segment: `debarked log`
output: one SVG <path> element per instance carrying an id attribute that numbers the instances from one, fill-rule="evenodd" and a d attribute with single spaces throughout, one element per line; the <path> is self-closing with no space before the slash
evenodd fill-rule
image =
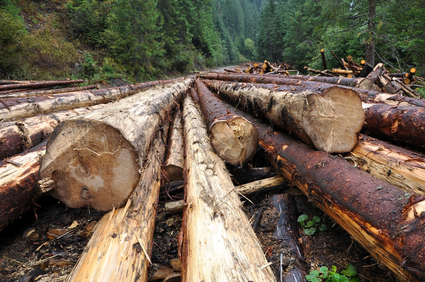
<path id="1" fill-rule="evenodd" d="M 342 227 L 377 260 L 389 268 L 397 277 L 401 281 L 422 281 L 425 276 L 425 245 L 423 244 L 425 231 L 424 219 L 420 216 L 423 210 L 421 206 L 424 202 L 423 197 L 416 198 L 407 193 L 401 189 L 376 178 L 365 172 L 354 167 L 346 161 L 339 157 L 330 155 L 324 152 L 313 150 L 304 144 L 280 132 L 275 132 L 269 126 L 251 121 L 257 126 L 260 136 L 260 145 L 267 151 L 282 175 L 297 187 L 321 209 Z"/>
<path id="2" fill-rule="evenodd" d="M 53 113 L 46 115 L 40 115 L 22 120 L 23 121 L 9 122 L 3 123 L 0 129 L 0 160 L 4 158 L 9 157 L 22 152 L 37 145 L 48 138 L 55 128 L 60 122 L 72 117 L 102 108 L 104 104 L 88 107 L 78 108 L 70 110 Z"/>
<path id="3" fill-rule="evenodd" d="M 141 93 L 132 96 L 93 112 L 67 120 L 59 124 L 51 135 L 40 169 L 41 181 L 48 180 L 53 183 L 44 189 L 50 189 L 53 196 L 64 202 L 67 206 L 75 208 L 85 206 L 90 206 L 98 210 L 105 211 L 120 207 L 124 204 L 139 181 L 140 176 L 151 141 L 163 120 L 170 119 L 173 110 L 182 98 L 192 80 L 186 78 L 185 80 L 164 86 L 153 88 Z"/>
<path id="4" fill-rule="evenodd" d="M 305 89 L 301 91 L 275 91 L 262 88 L 242 86 L 238 88 L 226 86 L 226 83 L 215 83 L 214 81 L 206 84 L 221 95 L 230 100 L 235 104 L 239 104 L 255 114 L 259 113 L 264 116 L 275 125 L 294 135 L 298 138 L 320 150 L 332 153 L 342 153 L 351 151 L 357 143 L 357 134 L 362 128 L 364 121 L 364 113 L 360 99 L 357 93 L 352 90 L 336 86 L 328 88 L 323 91 L 316 89 Z"/>
<path id="5" fill-rule="evenodd" d="M 418 194 L 425 194 L 425 155 L 419 154 L 371 137 L 360 133 L 358 145 L 349 153 L 344 157 L 351 163 L 374 176 L 403 189 L 410 194 L 413 191 Z"/>
<path id="6" fill-rule="evenodd" d="M 283 85 L 292 86 L 300 86 L 303 88 L 308 88 L 317 89 L 321 91 L 334 86 L 333 84 L 322 82 L 308 81 L 297 79 L 284 78 L 286 76 L 264 76 L 258 75 L 236 74 L 201 73 L 198 77 L 205 79 L 229 81 L 250 83 L 267 84 L 273 84 L 281 86 Z M 383 103 L 395 105 L 414 105 L 422 107 L 425 107 L 425 99 L 416 99 L 395 94 L 390 94 L 377 91 L 346 86 L 342 86 L 340 87 L 350 89 L 358 93 L 363 102 L 368 103 Z"/>
<path id="7" fill-rule="evenodd" d="M 367 78 L 355 78 L 333 77 L 316 76 L 298 75 L 288 75 L 284 78 L 297 79 L 311 81 L 321 82 L 340 85 L 348 86 L 353 87 L 364 89 L 372 89 L 372 87 L 373 83 L 371 79 Z"/>
<path id="8" fill-rule="evenodd" d="M 28 210 L 31 206 L 38 198 L 42 194 L 37 184 L 39 177 L 39 168 L 41 158 L 45 151 L 46 141 L 37 146 L 23 153 L 16 155 L 11 158 L 3 160 L 0 164 L 0 232 L 10 223 L 21 216 L 24 212 Z"/>
<path id="9" fill-rule="evenodd" d="M 167 174 L 168 182 L 183 180 L 184 158 L 184 143 L 183 139 L 182 116 L 181 111 L 178 106 L 175 111 L 172 127 L 171 125 L 170 129 L 169 138 L 167 147 L 168 146 L 165 160 L 163 166 L 165 173 Z"/>
<path id="10" fill-rule="evenodd" d="M 123 208 L 109 212 L 99 221 L 92 237 L 69 277 L 67 282 L 89 282 L 118 281 L 122 282 L 147 281 L 149 265 L 152 263 L 150 259 L 153 243 L 153 237 L 161 179 L 161 165 L 164 159 L 169 121 L 165 120 L 161 128 L 155 133 L 141 177 L 131 197 Z"/>
<path id="11" fill-rule="evenodd" d="M 410 105 L 406 106 L 396 106 L 384 104 L 374 104 L 372 105 L 365 105 L 365 123 L 363 127 L 362 132 L 377 138 L 390 141 L 396 144 L 399 144 L 411 147 L 425 152 L 425 144 L 424 140 L 425 134 L 425 108 Z"/>
<path id="12" fill-rule="evenodd" d="M 235 114 L 231 107 L 226 107 L 198 78 L 196 82 L 198 97 L 199 95 L 200 106 L 206 122 L 212 146 L 217 155 L 231 165 L 242 165 L 252 158 L 256 151 L 258 146 L 258 136 L 256 128 L 246 120 Z"/>
<path id="13" fill-rule="evenodd" d="M 214 153 L 208 138 L 206 128 L 202 118 L 192 99 L 188 97 L 184 100 L 183 114 L 186 158 L 185 167 L 186 176 L 185 199 L 187 205 L 183 214 L 182 230 L 180 239 L 181 247 L 180 251 L 182 263 L 182 281 L 223 281 L 276 281 L 264 255 L 254 232 L 251 227 L 245 214 L 241 208 L 241 203 L 227 172 L 223 161 Z"/>
<path id="14" fill-rule="evenodd" d="M 12 84 L 0 85 L 0 91 L 13 89 L 28 88 L 39 88 L 53 86 L 64 85 L 68 84 L 81 83 L 85 81 L 83 80 L 58 80 L 56 81 L 32 81 L 20 83 Z"/>
<path id="15" fill-rule="evenodd" d="M 15 98 L 22 97 L 37 96 L 51 94 L 64 93 L 91 89 L 98 88 L 97 85 L 88 85 L 90 86 L 76 87 L 62 88 L 58 89 L 44 90 L 30 91 L 26 91 L 16 92 L 8 94 L 1 94 L 0 92 L 0 98 Z"/>

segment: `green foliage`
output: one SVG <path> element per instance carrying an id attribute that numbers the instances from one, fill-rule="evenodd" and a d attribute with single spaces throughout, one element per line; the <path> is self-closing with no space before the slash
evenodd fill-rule
<path id="1" fill-rule="evenodd" d="M 310 236 L 314 235 L 317 229 L 320 231 L 324 231 L 328 230 L 326 224 L 322 223 L 321 225 L 321 221 L 320 217 L 316 215 L 311 218 L 313 219 L 309 220 L 309 216 L 305 214 L 303 214 L 299 216 L 297 221 L 299 222 L 304 229 L 304 233 L 309 236 Z"/>
<path id="2" fill-rule="evenodd" d="M 320 270 L 313 270 L 305 277 L 307 281 L 312 282 L 319 282 L 323 281 L 328 282 L 360 282 L 360 278 L 356 277 L 357 273 L 356 269 L 352 264 L 348 264 L 347 268 L 341 271 L 341 273 L 337 273 L 337 268 L 333 265 L 330 271 L 326 266 L 320 267 Z"/>

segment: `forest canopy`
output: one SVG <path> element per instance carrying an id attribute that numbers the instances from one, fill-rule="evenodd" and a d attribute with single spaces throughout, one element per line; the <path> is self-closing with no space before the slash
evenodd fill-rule
<path id="1" fill-rule="evenodd" d="M 321 69 L 320 49 L 324 49 L 327 57 L 331 58 L 331 49 L 340 57 L 353 56 L 356 61 L 364 59 L 373 65 L 382 61 L 390 70 L 403 71 L 416 66 L 419 75 L 425 75 L 425 1 L 413 0 L 408 3 L 396 0 L 242 0 L 26 0 L 0 0 L 0 53 L 0 77 L 7 78 L 37 79 L 70 76 L 90 79 L 105 79 L 126 77 L 135 80 L 157 79 L 174 72 L 184 73 L 205 67 L 232 65 L 245 61 L 264 60 L 289 63 L 302 72 L 304 65 Z M 328 68 L 337 67 L 333 61 L 329 60 Z"/>

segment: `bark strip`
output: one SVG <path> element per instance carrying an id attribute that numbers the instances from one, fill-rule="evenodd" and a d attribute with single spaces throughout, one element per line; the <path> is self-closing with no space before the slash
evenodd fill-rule
<path id="1" fill-rule="evenodd" d="M 241 208 L 241 203 L 228 174 L 225 168 L 224 163 L 213 151 L 207 135 L 205 125 L 199 112 L 189 96 L 184 101 L 183 111 L 185 142 L 186 162 L 185 166 L 186 178 L 186 207 L 183 216 L 182 232 L 181 239 L 182 281 L 218 281 L 222 282 L 231 281 L 276 281 L 263 253 L 255 234 L 251 227 L 245 214 Z"/>

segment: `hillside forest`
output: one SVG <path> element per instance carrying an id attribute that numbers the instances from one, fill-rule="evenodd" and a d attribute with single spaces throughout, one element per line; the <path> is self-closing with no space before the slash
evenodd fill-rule
<path id="1" fill-rule="evenodd" d="M 304 66 L 321 69 L 320 49 L 324 49 L 327 57 L 331 58 L 331 49 L 340 57 L 353 56 L 356 61 L 364 59 L 372 65 L 382 61 L 390 71 L 398 72 L 407 71 L 412 67 L 418 68 L 417 75 L 425 76 L 425 0 L 402 1 L 398 0 L 187 0 L 0 0 L 0 79 L 31 79 L 83 78 L 89 81 L 120 79 L 131 81 L 150 80 L 187 73 L 200 69 L 237 64 L 241 62 L 269 60 L 275 62 L 287 62 L 302 72 Z M 336 67 L 337 61 L 329 59 L 328 68 Z"/>

